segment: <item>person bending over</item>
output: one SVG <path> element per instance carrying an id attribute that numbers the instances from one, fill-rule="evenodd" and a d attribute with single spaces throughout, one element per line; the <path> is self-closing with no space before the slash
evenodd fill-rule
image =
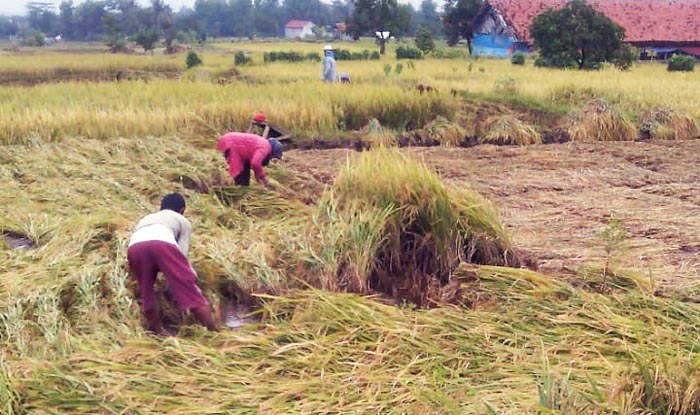
<path id="1" fill-rule="evenodd" d="M 257 181 L 266 187 L 271 189 L 272 187 L 265 175 L 263 167 L 268 165 L 272 158 L 282 159 L 283 147 L 281 143 L 275 139 L 268 140 L 255 134 L 230 132 L 220 137 L 217 143 L 217 149 L 222 152 L 228 164 L 229 173 L 236 185 L 243 186 L 249 186 L 250 182 L 250 171 L 253 170 Z"/>
<path id="2" fill-rule="evenodd" d="M 161 211 L 147 215 L 138 222 L 132 235 L 127 252 L 130 273 L 138 282 L 142 299 L 142 310 L 148 330 L 158 334 L 165 334 L 157 307 L 154 285 L 159 271 L 167 279 L 169 291 L 174 298 L 180 310 L 190 310 L 202 325 L 213 331 L 218 331 L 210 305 L 196 284 L 197 276 L 187 258 L 192 230 L 190 222 L 183 216 L 186 206 L 184 197 L 178 193 L 170 193 L 161 200 Z"/>

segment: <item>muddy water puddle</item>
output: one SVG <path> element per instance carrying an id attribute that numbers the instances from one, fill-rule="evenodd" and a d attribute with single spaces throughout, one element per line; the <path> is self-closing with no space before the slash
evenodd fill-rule
<path id="1" fill-rule="evenodd" d="M 221 306 L 221 319 L 223 324 L 228 328 L 234 330 L 239 329 L 245 325 L 250 324 L 258 323 L 260 320 L 259 316 L 250 314 L 254 311 L 249 308 L 241 306 L 227 304 Z"/>
<path id="2" fill-rule="evenodd" d="M 3 241 L 13 249 L 32 250 L 37 248 L 36 244 L 29 238 L 25 235 L 16 232 L 8 231 L 2 233 Z"/>

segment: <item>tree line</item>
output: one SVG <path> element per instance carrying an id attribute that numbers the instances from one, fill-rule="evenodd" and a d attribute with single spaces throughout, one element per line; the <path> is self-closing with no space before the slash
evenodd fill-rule
<path id="1" fill-rule="evenodd" d="M 171 49 L 177 39 L 187 43 L 205 40 L 209 37 L 274 37 L 283 35 L 286 22 L 293 20 L 310 20 L 318 26 L 315 36 L 324 37 L 324 27 L 334 28 L 337 22 L 347 22 L 347 34 L 355 38 L 382 32 L 388 35 L 377 36 L 381 54 L 390 34 L 395 38 L 418 35 L 416 45 L 425 52 L 434 48 L 431 37 L 444 35 L 448 44 L 453 45 L 463 39 L 472 54 L 471 40 L 490 6 L 483 0 L 444 0 L 443 13 L 438 13 L 435 0 L 422 0 L 418 11 L 409 4 L 399 4 L 397 0 L 334 0 L 329 4 L 319 0 L 197 0 L 193 8 L 174 11 L 162 0 L 150 0 L 150 6 L 142 7 L 133 0 L 88 0 L 76 6 L 71 0 L 63 0 L 55 12 L 52 3 L 36 1 L 27 4 L 27 17 L 0 17 L 0 36 L 34 36 L 38 39 L 45 34 L 72 40 L 105 40 L 114 52 L 125 49 L 128 37 L 149 51 L 161 38 L 167 50 Z M 623 42 L 625 30 L 582 0 L 572 0 L 560 9 L 549 9 L 533 19 L 529 32 L 540 55 L 535 63 L 539 66 L 586 69 L 598 69 L 603 62 L 612 62 L 622 68 L 629 68 L 637 53 Z"/>
<path id="2" fill-rule="evenodd" d="M 36 1 L 28 4 L 26 16 L 0 16 L 0 37 L 12 36 L 23 37 L 39 32 L 49 37 L 61 36 L 65 40 L 97 41 L 116 37 L 133 37 L 146 32 L 154 32 L 161 39 L 167 40 L 167 36 L 201 40 L 213 37 L 276 37 L 284 35 L 284 25 L 291 20 L 310 20 L 318 26 L 317 34 L 322 37 L 325 27 L 334 28 L 338 22 L 348 22 L 362 0 L 333 0 L 331 4 L 318 0 L 197 0 L 193 8 L 174 10 L 162 0 L 151 0 L 149 6 L 141 6 L 134 0 L 88 0 L 76 5 L 70 0 L 63 0 L 56 9 L 53 3 Z M 402 22 L 396 28 L 395 35 L 413 36 L 420 25 L 428 28 L 434 36 L 442 36 L 442 25 L 435 0 L 423 0 L 418 10 L 409 5 L 400 5 Z"/>

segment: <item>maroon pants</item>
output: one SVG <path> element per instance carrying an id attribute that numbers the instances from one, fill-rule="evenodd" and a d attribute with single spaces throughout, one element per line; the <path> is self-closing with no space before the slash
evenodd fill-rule
<path id="1" fill-rule="evenodd" d="M 140 288 L 142 300 L 142 308 L 144 312 L 150 311 L 156 307 L 156 301 L 154 286 L 158 272 L 162 272 L 168 283 L 169 291 L 176 301 L 180 310 L 188 310 L 209 304 L 196 284 L 197 276 L 187 259 L 175 245 L 161 241 L 143 241 L 135 244 L 128 248 L 127 256 L 132 276 L 136 278 Z"/>

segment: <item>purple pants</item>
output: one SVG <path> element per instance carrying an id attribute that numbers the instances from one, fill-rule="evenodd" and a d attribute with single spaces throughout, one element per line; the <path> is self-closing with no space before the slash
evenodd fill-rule
<path id="1" fill-rule="evenodd" d="M 196 283 L 197 276 L 187 259 L 175 245 L 161 241 L 143 241 L 135 244 L 128 248 L 127 254 L 131 275 L 136 278 L 140 288 L 142 300 L 142 310 L 146 312 L 156 308 L 156 300 L 154 286 L 158 272 L 162 272 L 167 280 L 169 292 L 175 299 L 180 310 L 188 310 L 209 304 Z"/>

